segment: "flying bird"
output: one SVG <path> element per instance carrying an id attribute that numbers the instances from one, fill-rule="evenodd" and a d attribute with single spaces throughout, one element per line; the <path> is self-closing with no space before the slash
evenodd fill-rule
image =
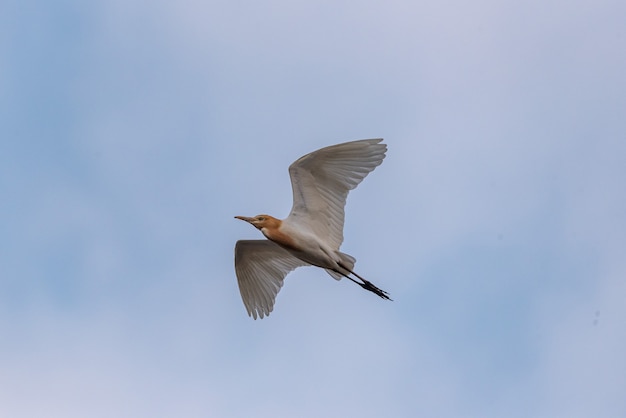
<path id="1" fill-rule="evenodd" d="M 289 166 L 293 195 L 293 206 L 287 218 L 282 220 L 264 214 L 253 217 L 235 216 L 235 218 L 248 222 L 262 232 L 268 240 L 239 240 L 235 246 L 235 269 L 241 296 L 249 316 L 262 318 L 272 312 L 276 297 L 283 284 L 284 277 L 297 267 L 313 265 L 325 269 L 328 274 L 337 280 L 344 277 L 384 299 L 390 300 L 388 293 L 380 289 L 353 271 L 357 259 L 339 250 L 343 240 L 344 209 L 348 192 L 353 189 L 372 171 L 383 162 L 387 148 L 381 138 L 353 141 L 329 146 L 305 155 Z"/>

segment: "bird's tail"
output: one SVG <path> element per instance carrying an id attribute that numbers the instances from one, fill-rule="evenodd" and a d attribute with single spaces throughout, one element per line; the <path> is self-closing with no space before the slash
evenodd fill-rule
<path id="1" fill-rule="evenodd" d="M 347 275 L 353 270 L 356 260 L 353 256 L 337 251 L 336 253 L 340 259 L 340 264 L 348 270 L 344 272 Z M 330 269 L 325 269 L 333 278 L 337 280 L 341 280 L 345 275 Z"/>

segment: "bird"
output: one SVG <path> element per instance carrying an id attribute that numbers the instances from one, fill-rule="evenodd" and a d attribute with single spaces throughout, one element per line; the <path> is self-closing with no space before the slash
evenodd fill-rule
<path id="1" fill-rule="evenodd" d="M 267 317 L 273 310 L 276 297 L 287 274 L 301 266 L 316 266 L 322 268 L 337 281 L 344 277 L 384 299 L 391 300 L 389 294 L 354 272 L 355 258 L 339 250 L 343 240 L 344 210 L 348 193 L 382 162 L 386 155 L 387 147 L 382 138 L 346 142 L 325 147 L 301 157 L 289 166 L 293 197 L 293 206 L 287 218 L 281 220 L 265 214 L 252 217 L 238 216 L 234 218 L 250 223 L 268 239 L 254 240 L 240 240 L 236 242 L 234 261 L 239 290 L 248 315 L 254 319 Z"/>

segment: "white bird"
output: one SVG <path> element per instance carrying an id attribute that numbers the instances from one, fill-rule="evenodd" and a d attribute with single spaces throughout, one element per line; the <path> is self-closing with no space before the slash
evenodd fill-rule
<path id="1" fill-rule="evenodd" d="M 288 218 L 280 220 L 265 214 L 253 217 L 235 216 L 259 229 L 268 240 L 239 240 L 235 247 L 235 269 L 243 302 L 250 316 L 263 318 L 272 312 L 276 296 L 281 288 L 286 275 L 297 267 L 311 265 L 323 268 L 334 278 L 338 280 L 345 277 L 384 299 L 390 299 L 388 294 L 354 272 L 355 258 L 339 251 L 343 239 L 344 209 L 348 192 L 354 188 L 383 161 L 387 148 L 381 139 L 367 139 L 329 146 L 301 157 L 289 167 L 293 193 L 293 206 Z"/>

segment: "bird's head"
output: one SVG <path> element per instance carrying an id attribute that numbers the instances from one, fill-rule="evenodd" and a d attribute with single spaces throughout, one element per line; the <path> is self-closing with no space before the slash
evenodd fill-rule
<path id="1" fill-rule="evenodd" d="M 264 228 L 270 228 L 268 229 L 279 228 L 281 221 L 269 215 L 262 214 L 254 217 L 236 216 L 234 218 L 245 221 L 249 223 L 261 231 Z"/>

